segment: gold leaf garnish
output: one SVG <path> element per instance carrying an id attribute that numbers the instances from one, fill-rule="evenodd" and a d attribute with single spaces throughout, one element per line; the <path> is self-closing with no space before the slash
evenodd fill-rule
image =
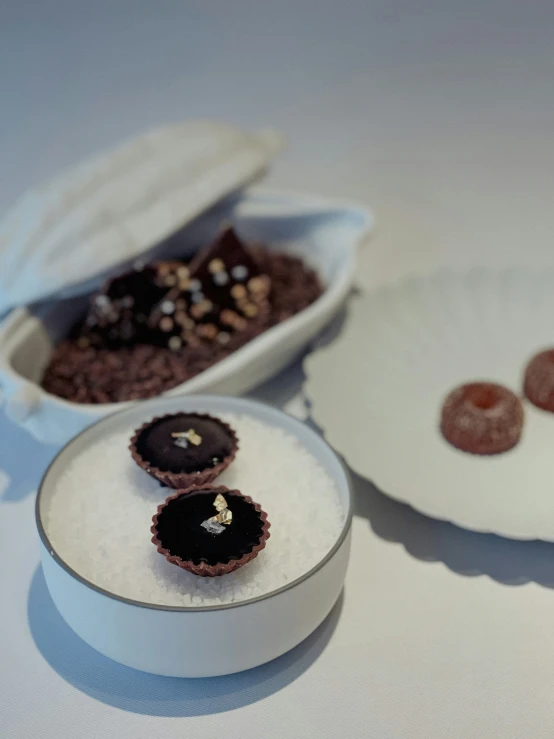
<path id="1" fill-rule="evenodd" d="M 187 431 L 171 432 L 171 436 L 175 439 L 183 439 L 187 441 L 196 446 L 199 446 L 202 442 L 202 437 L 192 428 Z"/>
<path id="2" fill-rule="evenodd" d="M 215 516 L 209 518 L 202 522 L 201 526 L 211 533 L 216 535 L 222 533 L 225 525 L 229 525 L 232 521 L 233 516 L 231 510 L 227 507 L 227 503 L 224 497 L 221 493 L 218 493 L 213 503 L 214 506 L 218 512 Z"/>
<path id="3" fill-rule="evenodd" d="M 188 439 L 193 445 L 198 446 L 202 443 L 202 437 L 198 434 L 196 433 L 194 429 L 190 428 L 188 432 Z"/>
<path id="4" fill-rule="evenodd" d="M 225 267 L 224 263 L 221 259 L 215 258 L 210 261 L 208 268 L 209 272 L 213 274 L 224 271 Z"/>
<path id="5" fill-rule="evenodd" d="M 227 503 L 223 495 L 220 492 L 216 497 L 213 503 L 214 506 L 218 512 L 216 516 L 211 517 L 208 521 L 213 523 L 217 523 L 225 525 L 229 525 L 232 521 L 233 516 L 232 511 L 228 508 Z"/>
<path id="6" fill-rule="evenodd" d="M 215 499 L 213 504 L 216 509 L 218 512 L 223 510 L 223 509 L 227 508 L 227 503 L 224 497 L 221 493 L 218 493 L 218 494 Z"/>
<path id="7" fill-rule="evenodd" d="M 215 516 L 216 521 L 221 524 L 228 525 L 232 522 L 232 510 L 226 508 L 221 511 Z"/>

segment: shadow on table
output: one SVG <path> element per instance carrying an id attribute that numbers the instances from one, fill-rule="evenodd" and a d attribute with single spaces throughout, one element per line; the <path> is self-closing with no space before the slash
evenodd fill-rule
<path id="1" fill-rule="evenodd" d="M 370 526 L 377 535 L 384 540 L 402 544 L 410 554 L 420 560 L 428 562 L 442 562 L 452 571 L 465 576 L 487 575 L 498 582 L 508 585 L 519 585 L 529 582 L 535 582 L 546 587 L 554 587 L 554 545 L 538 541 L 519 541 L 507 539 L 491 534 L 481 534 L 468 531 L 449 523 L 426 517 L 407 505 L 395 501 L 383 494 L 371 483 L 352 472 L 355 494 L 355 514 L 368 519 Z"/>
<path id="2" fill-rule="evenodd" d="M 172 678 L 152 675 L 123 666 L 103 656 L 90 647 L 75 634 L 60 616 L 48 592 L 40 566 L 33 576 L 28 599 L 28 621 L 33 638 L 40 652 L 53 669 L 66 681 L 97 700 L 126 711 L 155 716 L 182 717 L 220 713 L 254 703 L 278 691 L 295 680 L 315 662 L 331 638 L 340 616 L 343 600 L 342 594 L 329 616 L 316 631 L 297 647 L 281 657 L 265 665 L 231 676 L 197 679 Z"/>
<path id="3" fill-rule="evenodd" d="M 12 503 L 20 501 L 36 491 L 42 475 L 59 449 L 56 445 L 44 445 L 35 440 L 29 433 L 7 419 L 4 413 L 0 410 L 0 439 L 10 442 L 0 444 L 0 503 Z M 16 449 L 18 454 L 13 454 Z"/>
<path id="4" fill-rule="evenodd" d="M 250 397 L 284 409 L 290 401 L 301 393 L 306 378 L 303 369 L 303 362 L 306 355 L 312 351 L 318 350 L 333 342 L 340 334 L 347 317 L 347 310 L 344 306 L 333 319 L 299 356 L 299 358 L 276 376 L 255 388 L 249 393 Z M 349 300 L 357 294 L 358 290 L 354 289 L 350 292 Z M 304 400 L 309 406 L 309 398 Z"/>

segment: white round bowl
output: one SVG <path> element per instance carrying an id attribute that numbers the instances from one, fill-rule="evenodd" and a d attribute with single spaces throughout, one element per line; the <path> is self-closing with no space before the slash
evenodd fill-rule
<path id="1" fill-rule="evenodd" d="M 54 603 L 69 626 L 88 644 L 106 656 L 130 667 L 160 675 L 183 677 L 205 677 L 234 673 L 254 667 L 276 658 L 297 645 L 313 632 L 330 612 L 342 589 L 349 556 L 352 512 L 352 496 L 347 472 L 339 459 L 322 438 L 304 424 L 276 409 L 254 401 L 238 398 L 199 395 L 159 399 L 135 406 L 106 418 L 85 430 L 62 449 L 44 475 L 36 500 L 36 522 L 41 541 L 41 558 L 45 579 Z M 182 607 L 158 606 L 128 599 L 106 591 L 82 577 L 56 553 L 50 542 L 44 523 L 44 515 L 59 477 L 73 458 L 107 433 L 142 423 L 145 419 L 165 413 L 200 409 L 213 413 L 244 413 L 291 433 L 319 462 L 336 484 L 345 515 L 343 528 L 333 548 L 312 570 L 278 590 L 234 604 L 202 607 Z"/>

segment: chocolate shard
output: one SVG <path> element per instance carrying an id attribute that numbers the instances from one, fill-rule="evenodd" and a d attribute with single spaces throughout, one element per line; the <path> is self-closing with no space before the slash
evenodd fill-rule
<path id="1" fill-rule="evenodd" d="M 224 330 L 224 325 L 239 329 L 244 326 L 244 322 L 267 314 L 269 308 L 270 278 L 262 272 L 259 262 L 245 244 L 241 241 L 232 227 L 224 228 L 213 242 L 198 253 L 190 263 L 191 280 L 204 301 L 208 301 L 214 308 L 202 320 L 214 323 Z M 221 316 L 224 311 L 230 311 L 241 320 L 222 321 Z"/>
<path id="2" fill-rule="evenodd" d="M 213 242 L 199 251 L 190 263 L 191 276 L 204 281 L 210 276 L 224 270 L 229 272 L 234 268 L 244 267 L 246 272 L 242 269 L 234 270 L 237 277 L 234 281 L 244 281 L 248 276 L 252 277 L 260 274 L 260 268 L 258 262 L 240 239 L 232 227 L 228 226 L 222 229 Z"/>
<path id="3" fill-rule="evenodd" d="M 157 262 L 148 266 L 129 271 L 107 281 L 98 293 L 92 297 L 87 315 L 81 333 L 81 338 L 91 345 L 113 348 L 141 343 L 157 343 L 148 323 L 148 317 L 154 306 L 163 303 L 164 297 L 179 281 L 178 273 L 187 267 L 182 262 Z"/>
<path id="4" fill-rule="evenodd" d="M 266 319 L 270 309 L 269 296 L 271 279 L 261 271 L 258 261 L 238 237 L 232 228 L 225 228 L 214 241 L 199 252 L 190 263 L 188 279 L 181 281 L 154 306 L 148 317 L 148 325 L 152 333 L 152 342 L 177 351 L 186 345 L 196 346 L 201 342 L 226 344 L 235 331 L 245 331 L 251 325 Z"/>

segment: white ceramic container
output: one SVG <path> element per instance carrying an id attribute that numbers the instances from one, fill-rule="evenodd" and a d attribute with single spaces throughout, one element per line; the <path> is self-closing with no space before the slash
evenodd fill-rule
<path id="1" fill-rule="evenodd" d="M 92 426 L 71 441 L 54 460 L 43 478 L 36 500 L 36 520 L 41 542 L 41 558 L 45 579 L 54 603 L 70 627 L 88 644 L 106 656 L 136 669 L 167 676 L 202 677 L 229 674 L 254 667 L 276 658 L 300 643 L 321 624 L 337 600 L 342 589 L 349 556 L 352 512 L 352 497 L 347 473 L 339 459 L 322 438 L 307 426 L 278 410 L 252 400 L 212 396 L 195 396 L 176 398 L 162 398 L 132 407 L 109 417 Z M 70 461 L 81 451 L 107 433 L 138 425 L 148 417 L 181 410 L 191 411 L 199 408 L 214 413 L 246 413 L 262 421 L 282 428 L 297 437 L 299 442 L 311 452 L 336 483 L 345 514 L 344 526 L 333 548 L 311 571 L 280 589 L 240 603 L 202 608 L 158 606 L 130 600 L 105 591 L 83 578 L 58 556 L 49 540 L 45 513 L 58 478 Z"/>
<path id="2" fill-rule="evenodd" d="M 271 377 L 292 361 L 338 311 L 350 290 L 355 270 L 358 243 L 368 234 L 373 222 L 371 214 L 363 208 L 311 196 L 253 188 L 213 210 L 187 227 L 186 240 L 193 248 L 205 243 L 213 236 L 223 220 L 231 219 L 243 237 L 296 253 L 317 269 L 326 284 L 325 293 L 308 309 L 264 333 L 224 360 L 189 381 L 170 390 L 165 395 L 180 395 L 195 392 L 210 392 L 240 394 Z M 8 416 L 42 442 L 61 444 L 100 418 L 131 404 L 127 403 L 89 405 L 70 402 L 44 392 L 38 383 L 54 343 L 63 335 L 82 310 L 86 297 L 76 297 L 67 300 L 50 302 L 37 309 L 20 308 L 13 311 L 0 328 L 0 383 Z M 175 255 L 175 244 L 170 238 L 155 255 Z"/>

